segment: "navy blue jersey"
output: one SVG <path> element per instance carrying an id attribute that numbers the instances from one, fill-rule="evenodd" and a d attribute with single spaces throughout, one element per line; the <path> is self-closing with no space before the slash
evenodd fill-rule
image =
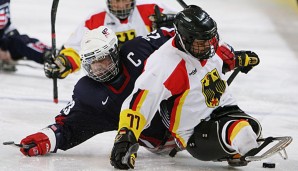
<path id="1" fill-rule="evenodd" d="M 50 55 L 50 47 L 47 46 L 43 43 L 38 40 L 39 39 L 29 37 L 28 35 L 22 34 L 22 35 L 15 29 L 14 29 L 3 36 L 0 40 L 0 47 L 2 50 L 6 50 L 10 52 L 12 59 L 15 60 L 25 59 L 34 61 L 38 63 L 43 64 L 44 62 L 44 58 L 46 54 Z"/>
<path id="2" fill-rule="evenodd" d="M 106 131 L 117 130 L 118 126 L 120 109 L 123 102 L 132 91 L 136 80 L 143 70 L 145 60 L 157 49 L 171 37 L 172 37 L 174 33 L 173 29 L 169 30 L 158 30 L 151 33 L 145 37 L 138 37 L 126 43 L 121 47 L 120 53 L 120 59 L 122 66 L 122 73 L 116 79 L 109 83 L 102 83 L 85 76 L 80 79 L 75 86 L 73 93 L 73 99 L 65 108 L 61 110 L 61 114 L 56 117 L 56 125 L 62 133 L 63 138 L 59 140 L 58 148 L 65 150 L 77 145 L 97 134 Z M 146 137 L 154 136 L 155 138 L 160 139 L 164 138 L 165 130 L 162 126 L 157 126 L 149 129 L 148 134 L 144 133 Z M 162 125 L 162 123 L 159 115 L 156 115 L 156 124 Z M 159 129 L 158 131 L 154 131 L 154 129 Z"/>
<path id="3" fill-rule="evenodd" d="M 45 53 L 50 52 L 50 47 L 47 46 L 35 38 L 32 38 L 25 34 L 19 34 L 18 30 L 11 25 L 10 10 L 10 0 L 0 0 L 0 47 L 2 50 L 9 51 L 13 60 L 17 60 L 27 58 L 25 59 L 32 60 L 43 65 Z"/>

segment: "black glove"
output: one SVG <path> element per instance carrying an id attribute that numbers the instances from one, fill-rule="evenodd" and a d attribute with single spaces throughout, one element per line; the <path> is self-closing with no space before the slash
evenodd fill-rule
<path id="1" fill-rule="evenodd" d="M 52 57 L 52 53 L 49 51 L 50 52 L 46 52 L 44 56 L 44 69 L 45 75 L 49 78 L 58 78 L 62 79 L 66 77 L 71 71 L 72 67 L 67 57 L 63 54 L 59 53 L 57 57 L 56 55 L 55 61 Z"/>
<path id="2" fill-rule="evenodd" d="M 249 51 L 235 51 L 235 68 L 240 67 L 240 71 L 247 74 L 254 66 L 258 65 L 260 61 L 258 55 L 256 53 Z"/>
<path id="3" fill-rule="evenodd" d="M 173 24 L 175 17 L 176 14 L 165 14 L 161 13 L 159 8 L 156 4 L 154 8 L 155 13 L 154 15 L 150 15 L 149 18 L 150 21 L 152 21 L 152 29 L 155 30 L 158 28 L 163 27 L 173 27 Z"/>
<path id="4" fill-rule="evenodd" d="M 111 165 L 118 169 L 125 169 L 125 170 L 129 169 L 133 169 L 135 165 L 135 159 L 137 156 L 137 151 L 139 147 L 139 144 L 138 144 L 134 134 L 132 131 L 126 128 L 121 128 L 117 135 L 115 139 L 114 146 L 111 153 L 110 160 Z"/>

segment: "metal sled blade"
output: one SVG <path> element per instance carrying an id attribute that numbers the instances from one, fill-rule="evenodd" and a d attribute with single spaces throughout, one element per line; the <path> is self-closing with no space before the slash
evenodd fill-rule
<path id="1" fill-rule="evenodd" d="M 281 157 L 285 160 L 288 158 L 285 148 L 292 142 L 292 137 L 288 136 L 283 136 L 285 137 L 270 137 L 263 139 L 259 140 L 259 141 L 263 142 L 259 148 L 255 149 L 257 153 L 253 155 L 248 154 L 244 156 L 243 156 L 242 160 L 243 159 L 246 161 L 259 161 L 267 158 L 277 153 L 279 153 Z M 259 155 L 255 155 L 262 151 L 262 149 L 263 149 L 273 142 L 275 141 L 279 141 L 276 144 L 265 151 L 261 154 Z M 283 151 L 283 155 L 282 153 Z"/>

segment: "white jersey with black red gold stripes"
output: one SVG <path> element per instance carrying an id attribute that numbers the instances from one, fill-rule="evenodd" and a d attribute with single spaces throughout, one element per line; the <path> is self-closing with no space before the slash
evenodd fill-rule
<path id="1" fill-rule="evenodd" d="M 147 60 L 143 73 L 136 81 L 134 90 L 131 94 L 124 102 L 121 109 L 119 127 L 128 127 L 133 130 L 137 138 L 140 131 L 148 126 L 155 113 L 159 108 L 161 101 L 169 98 L 174 99 L 170 110 L 169 129 L 182 146 L 186 147 L 188 140 L 193 133 L 194 127 L 200 123 L 202 119 L 208 118 L 214 109 L 218 108 L 219 106 L 236 105 L 236 101 L 232 96 L 222 74 L 223 60 L 216 54 L 211 58 L 203 62 L 201 62 L 188 54 L 177 49 L 173 38 L 172 38 L 151 55 Z M 125 120 L 125 118 L 133 116 L 137 122 L 137 124 Z"/>

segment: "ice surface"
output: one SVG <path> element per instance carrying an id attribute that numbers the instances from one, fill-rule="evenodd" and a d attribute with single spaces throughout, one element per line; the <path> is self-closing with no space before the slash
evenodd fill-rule
<path id="1" fill-rule="evenodd" d="M 298 146 L 297 142 L 298 122 L 297 110 L 298 102 L 298 24 L 298 7 L 287 5 L 288 1 L 256 0 L 210 0 L 206 1 L 192 0 L 184 0 L 189 4 L 197 4 L 204 8 L 217 22 L 222 38 L 237 50 L 248 49 L 255 51 L 261 57 L 261 63 L 248 74 L 238 74 L 231 86 L 241 108 L 261 121 L 264 136 L 292 136 L 294 140 L 287 150 L 289 156 L 289 160 L 283 160 L 277 155 L 265 161 L 276 163 L 276 170 L 295 171 L 298 167 Z M 24 62 L 38 67 L 34 69 L 19 65 L 16 73 L 0 73 L 0 170 L 11 171 L 19 170 L 26 171 L 54 171 L 59 170 L 64 171 L 114 170 L 109 163 L 109 156 L 115 132 L 110 132 L 98 135 L 79 146 L 72 149 L 41 157 L 24 157 L 16 147 L 3 146 L 1 142 L 13 140 L 17 143 L 27 135 L 33 133 L 54 122 L 54 118 L 71 97 L 73 86 L 83 73 L 74 74 L 63 80 L 58 80 L 60 104 L 52 103 L 52 81 L 45 77 L 41 66 L 32 62 Z M 50 45 L 51 41 L 50 30 L 50 12 L 52 0 L 24 0 L 22 1 L 12 1 L 11 8 L 12 21 L 21 33 L 25 33 L 38 38 Z M 202 171 L 225 170 L 263 170 L 261 161 L 250 163 L 247 167 L 237 168 L 231 168 L 225 163 L 204 162 L 194 159 L 185 152 L 180 153 L 174 158 L 152 154 L 141 147 L 138 154 L 136 165 L 136 170 L 191 170 Z M 84 1 L 64 0 L 59 3 L 56 28 L 57 34 L 57 46 L 61 46 L 80 22 L 100 5 L 104 5 L 105 1 L 92 0 Z M 162 0 L 174 7 L 182 9 L 176 1 Z"/>

